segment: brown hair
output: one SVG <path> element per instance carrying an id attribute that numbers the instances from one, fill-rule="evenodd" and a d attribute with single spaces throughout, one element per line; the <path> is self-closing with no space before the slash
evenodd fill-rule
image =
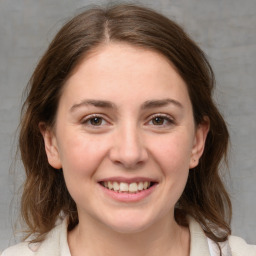
<path id="1" fill-rule="evenodd" d="M 213 72 L 204 54 L 198 47 L 176 23 L 150 9 L 130 4 L 122 4 L 103 8 L 95 7 L 85 11 L 75 17 L 60 30 L 52 42 L 33 73 L 28 86 L 28 95 L 23 107 L 19 145 L 22 159 L 26 172 L 26 177 L 21 204 L 21 214 L 27 225 L 27 235 L 36 234 L 34 241 L 41 241 L 54 226 L 56 221 L 61 215 L 68 216 L 70 230 L 78 223 L 77 207 L 67 190 L 62 171 L 54 169 L 48 163 L 44 147 L 44 142 L 39 129 L 39 123 L 44 122 L 49 128 L 54 125 L 57 107 L 63 86 L 73 70 L 84 57 L 88 53 L 101 44 L 112 42 L 124 42 L 135 46 L 154 50 L 168 58 L 174 65 L 179 73 L 186 83 L 192 104 L 195 122 L 197 124 L 204 122 L 204 118 L 208 116 L 210 123 L 210 130 L 207 137 L 205 149 L 198 166 L 190 171 L 185 189 L 177 204 L 175 216 L 178 223 L 184 225 L 186 215 L 191 215 L 200 223 L 207 236 L 217 242 L 226 240 L 230 233 L 231 203 L 227 192 L 220 177 L 219 168 L 221 161 L 226 158 L 229 136 L 225 122 L 216 107 L 212 99 L 212 91 L 215 83 Z"/>

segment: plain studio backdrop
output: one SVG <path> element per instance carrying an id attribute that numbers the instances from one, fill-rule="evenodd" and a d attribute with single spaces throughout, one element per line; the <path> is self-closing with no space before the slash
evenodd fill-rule
<path id="1" fill-rule="evenodd" d="M 233 234 L 243 237 L 247 242 L 256 244 L 256 125 L 256 0 L 142 0 L 137 2 L 159 11 L 170 18 L 178 22 L 206 53 L 215 72 L 217 83 L 217 88 L 215 92 L 215 99 L 228 124 L 231 136 L 230 161 L 230 176 L 226 180 L 233 204 L 233 217 L 232 226 Z M 12 227 L 15 220 L 17 189 L 22 179 L 23 171 L 19 161 L 16 166 L 16 174 L 14 179 L 12 163 L 15 157 L 16 140 L 15 135 L 19 121 L 19 117 L 22 100 L 22 93 L 39 59 L 45 51 L 54 35 L 64 22 L 88 4 L 106 4 L 110 1 L 62 0 L 0 0 L 0 163 L 0 250 L 15 242 Z"/>

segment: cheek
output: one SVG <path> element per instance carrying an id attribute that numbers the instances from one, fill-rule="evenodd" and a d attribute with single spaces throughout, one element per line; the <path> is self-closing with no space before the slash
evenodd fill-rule
<path id="1" fill-rule="evenodd" d="M 152 154 L 155 158 L 155 159 L 165 172 L 179 173 L 185 170 L 187 171 L 189 168 L 190 158 L 192 150 L 192 144 L 190 136 L 187 135 L 187 133 L 180 133 L 174 134 L 168 134 L 158 138 L 154 144 L 151 148 Z"/>
<path id="2" fill-rule="evenodd" d="M 102 138 L 93 138 L 89 136 L 84 134 L 80 135 L 66 136 L 62 138 L 66 138 L 61 141 L 60 150 L 60 154 L 62 165 L 63 172 L 67 188 L 71 196 L 77 204 L 79 204 L 86 200 L 85 194 L 91 193 L 93 191 L 92 180 L 94 179 L 94 175 L 105 156 L 107 152 L 107 142 L 103 143 Z"/>
<path id="3" fill-rule="evenodd" d="M 80 132 L 77 136 L 75 133 L 71 133 L 71 135 L 66 137 L 61 143 L 60 150 L 60 156 L 64 172 L 79 176 L 85 176 L 92 175 L 97 168 L 100 164 L 106 154 L 107 150 L 107 142 L 104 143 L 104 139 L 103 141 L 101 137 L 89 136 Z"/>
<path id="4" fill-rule="evenodd" d="M 187 180 L 189 172 L 189 166 L 192 147 L 191 136 L 189 136 L 189 133 L 176 133 L 174 134 L 170 134 L 167 136 L 159 137 L 156 144 L 152 149 L 152 154 L 160 167 L 162 173 L 164 177 L 165 186 L 166 188 L 165 193 L 165 197 L 170 204 L 166 204 L 167 209 L 171 204 L 171 208 L 178 201 L 185 187 Z"/>

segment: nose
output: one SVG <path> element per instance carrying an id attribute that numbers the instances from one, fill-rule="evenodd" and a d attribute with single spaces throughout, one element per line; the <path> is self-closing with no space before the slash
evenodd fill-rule
<path id="1" fill-rule="evenodd" d="M 131 128 L 132 127 L 127 127 L 123 129 L 119 129 L 119 130 L 114 136 L 112 147 L 110 151 L 109 156 L 112 162 L 116 164 L 121 165 L 126 169 L 131 169 L 129 170 L 135 169 L 142 165 L 147 161 L 148 157 L 148 153 L 146 148 L 143 142 L 139 132 L 135 127 Z"/>

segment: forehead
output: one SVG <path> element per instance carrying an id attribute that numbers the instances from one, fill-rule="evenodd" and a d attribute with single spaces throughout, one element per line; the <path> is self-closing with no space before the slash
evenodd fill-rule
<path id="1" fill-rule="evenodd" d="M 113 95 L 119 94 L 119 98 L 127 98 L 129 95 L 134 97 L 143 94 L 145 98 L 153 95 L 161 97 L 165 94 L 171 93 L 175 97 L 178 95 L 187 98 L 188 96 L 186 85 L 170 61 L 164 56 L 155 51 L 133 46 L 123 43 L 109 43 L 96 48 L 81 61 L 74 70 L 64 86 L 64 94 L 82 96 L 82 90 L 84 93 L 83 98 L 85 94 L 95 98 L 107 97 Z"/>

